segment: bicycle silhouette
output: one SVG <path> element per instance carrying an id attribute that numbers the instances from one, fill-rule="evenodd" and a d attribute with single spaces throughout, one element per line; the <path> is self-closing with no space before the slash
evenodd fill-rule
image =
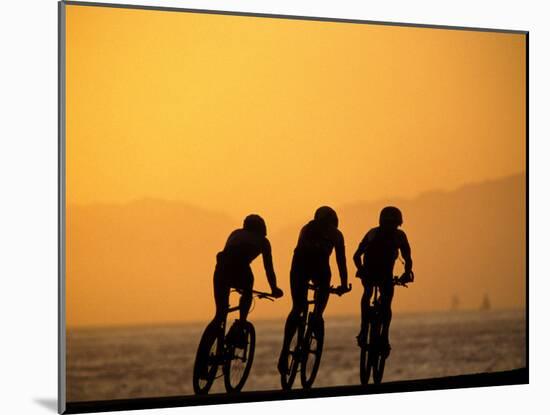
<path id="1" fill-rule="evenodd" d="M 382 310 L 379 292 L 379 287 L 375 285 L 372 300 L 369 306 L 369 317 L 365 329 L 367 336 L 366 340 L 360 345 L 360 380 L 362 385 L 368 385 L 371 371 L 373 375 L 373 382 L 377 384 L 381 383 L 388 354 L 384 348 L 384 344 L 382 336 L 383 320 L 384 315 Z M 393 276 L 393 285 L 407 287 L 407 283 L 401 282 L 399 277 Z M 411 273 L 411 283 L 415 275 Z"/>
<path id="2" fill-rule="evenodd" d="M 313 299 L 307 301 L 307 309 L 300 314 L 299 321 L 296 329 L 292 335 L 287 357 L 287 371 L 281 374 L 281 385 L 284 390 L 290 390 L 296 378 L 298 371 L 300 371 L 301 384 L 304 389 L 310 389 L 313 384 L 319 368 L 323 349 L 324 335 L 324 322 L 322 318 L 318 318 L 316 313 L 317 303 L 318 286 L 313 284 L 308 284 L 308 289 L 314 292 Z M 341 295 L 345 293 L 331 286 L 329 290 L 330 294 L 334 294 Z M 346 290 L 351 291 L 351 283 Z"/>
<path id="3" fill-rule="evenodd" d="M 251 322 L 245 321 L 243 329 L 245 339 L 237 344 L 233 339 L 238 337 L 234 334 L 237 329 L 236 320 L 227 333 L 225 332 L 227 317 L 217 325 L 210 325 L 205 329 L 198 346 L 193 373 L 193 388 L 196 395 L 207 394 L 216 378 L 223 376 L 227 393 L 238 392 L 244 387 L 253 363 L 255 348 L 255 329 Z M 253 297 L 274 301 L 274 297 L 269 293 L 253 290 Z M 238 305 L 228 308 L 227 314 L 240 310 Z M 218 375 L 219 367 L 223 368 L 222 373 Z M 232 292 L 242 292 L 237 289 L 231 289 Z"/>

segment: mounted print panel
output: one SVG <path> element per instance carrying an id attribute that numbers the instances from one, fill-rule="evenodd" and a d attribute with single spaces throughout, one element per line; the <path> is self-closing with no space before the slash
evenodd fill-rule
<path id="1" fill-rule="evenodd" d="M 62 2 L 60 6 L 60 238 L 60 413 L 237 402 L 527 383 L 527 120 L 527 32 L 192 10 Z"/>

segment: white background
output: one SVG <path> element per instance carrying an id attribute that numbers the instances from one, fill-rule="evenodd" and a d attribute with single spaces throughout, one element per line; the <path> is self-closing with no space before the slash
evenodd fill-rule
<path id="1" fill-rule="evenodd" d="M 0 196 L 0 258 L 1 294 L 0 413 L 54 414 L 57 386 L 57 217 L 57 6 L 54 0 L 3 1 L 0 11 Z M 547 194 L 549 119 L 548 95 L 549 61 L 549 16 L 542 1 L 434 1 L 414 0 L 374 2 L 341 0 L 335 1 L 276 0 L 256 1 L 203 0 L 199 1 L 142 1 L 141 4 L 342 18 L 530 30 L 530 223 L 530 353 L 531 367 L 530 384 L 521 386 L 278 402 L 142 411 L 137 413 L 176 414 L 212 414 L 223 410 L 228 414 L 278 413 L 282 411 L 361 412 L 377 413 L 403 411 L 407 413 L 452 414 L 495 412 L 510 414 L 537 412 L 548 405 L 544 398 L 548 391 L 549 350 L 546 295 L 549 289 L 544 235 L 550 235 L 547 216 L 550 211 Z"/>

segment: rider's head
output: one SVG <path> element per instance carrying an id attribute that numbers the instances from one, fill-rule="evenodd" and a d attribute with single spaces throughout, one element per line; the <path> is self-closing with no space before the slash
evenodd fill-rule
<path id="1" fill-rule="evenodd" d="M 402 214 L 400 210 L 396 207 L 392 206 L 387 206 L 382 209 L 380 213 L 379 223 L 381 227 L 392 227 L 396 228 L 402 225 L 403 221 Z"/>
<path id="2" fill-rule="evenodd" d="M 315 211 L 314 220 L 325 225 L 330 226 L 338 227 L 338 217 L 335 211 L 331 208 L 327 206 L 322 206 Z"/>
<path id="3" fill-rule="evenodd" d="M 264 219 L 260 216 L 256 214 L 250 214 L 244 219 L 243 228 L 244 229 L 265 237 L 267 234 L 267 230 L 266 225 Z"/>

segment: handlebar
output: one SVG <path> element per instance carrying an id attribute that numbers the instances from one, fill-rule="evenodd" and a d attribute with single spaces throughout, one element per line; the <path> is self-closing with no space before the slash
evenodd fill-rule
<path id="1" fill-rule="evenodd" d="M 253 295 L 261 299 L 267 299 L 274 302 L 277 297 L 273 296 L 271 293 L 253 290 L 252 291 Z"/>
<path id="2" fill-rule="evenodd" d="M 351 282 L 347 287 L 341 288 L 343 287 L 338 287 L 330 286 L 329 291 L 330 294 L 336 294 L 340 296 L 346 293 L 351 291 L 352 287 L 352 286 Z M 319 286 L 315 284 L 308 283 L 308 289 L 316 290 L 319 289 Z"/>
<path id="3" fill-rule="evenodd" d="M 340 296 L 347 293 L 351 291 L 352 287 L 352 284 L 350 283 L 345 287 L 339 286 L 341 287 L 335 287 L 331 286 L 329 290 L 330 293 L 332 294 L 336 294 L 339 296 Z"/>
<path id="4" fill-rule="evenodd" d="M 401 279 L 399 276 L 395 276 L 393 277 L 393 281 L 394 285 L 402 286 L 406 288 L 408 288 L 408 284 L 412 282 L 414 282 L 414 274 L 411 270 L 410 275 L 411 279 L 409 281 L 405 282 L 401 281 Z"/>
<path id="5" fill-rule="evenodd" d="M 400 281 L 400 277 L 396 276 L 394 276 L 393 279 L 393 284 L 397 286 L 402 286 L 406 288 L 408 288 L 408 283 L 403 283 L 405 282 Z"/>
<path id="6" fill-rule="evenodd" d="M 253 296 L 258 298 L 261 299 L 267 299 L 271 301 L 275 301 L 276 297 L 271 294 L 271 293 L 254 290 L 252 290 L 252 292 Z M 243 289 L 233 288 L 232 290 L 242 295 Z"/>

